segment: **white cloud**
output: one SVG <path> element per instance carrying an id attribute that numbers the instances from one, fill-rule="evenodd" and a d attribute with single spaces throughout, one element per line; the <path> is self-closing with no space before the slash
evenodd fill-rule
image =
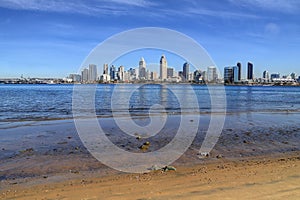
<path id="1" fill-rule="evenodd" d="M 200 8 L 188 8 L 184 13 L 188 15 L 200 15 L 213 17 L 226 18 L 251 18 L 255 19 L 260 18 L 259 16 L 251 14 L 235 12 L 231 12 L 219 10 L 212 10 Z"/>
<path id="2" fill-rule="evenodd" d="M 81 0 L 74 0 L 70 1 L 64 0 L 0 0 L 0 7 L 5 8 L 19 10 L 31 10 L 51 12 L 77 13 L 90 15 L 109 14 L 116 14 L 120 15 L 128 13 L 127 7 L 147 7 L 157 5 L 145 0 L 93 0 L 89 1 Z"/>
<path id="3" fill-rule="evenodd" d="M 234 3 L 232 4 L 239 5 L 245 7 L 252 7 L 275 11 L 286 12 L 292 13 L 296 12 L 300 10 L 300 1 L 298 0 L 229 0 L 229 2 Z"/>

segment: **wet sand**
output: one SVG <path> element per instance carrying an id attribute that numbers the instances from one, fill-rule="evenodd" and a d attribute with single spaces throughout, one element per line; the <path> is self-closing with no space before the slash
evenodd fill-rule
<path id="1" fill-rule="evenodd" d="M 190 148 L 179 160 L 172 164 L 178 170 L 165 172 L 159 171 L 142 174 L 126 174 L 109 168 L 93 158 L 80 141 L 72 120 L 61 120 L 53 121 L 1 123 L 0 128 L 1 141 L 0 186 L 0 199 L 7 199 L 200 199 L 283 199 L 299 199 L 300 165 L 300 135 L 299 114 L 273 113 L 246 113 L 237 115 L 228 115 L 221 137 L 208 158 L 199 159 L 197 155 L 199 151 L 209 117 L 205 116 L 200 120 L 204 125 L 200 126 L 199 132 Z M 118 146 L 132 152 L 139 152 L 138 148 L 144 141 L 122 135 L 110 119 L 100 119 L 105 128 L 107 136 Z M 173 135 L 168 133 L 173 132 L 176 127 L 169 126 L 161 136 L 147 139 L 153 144 L 148 151 L 154 151 L 167 143 Z M 143 124 L 143 119 L 139 119 Z"/>

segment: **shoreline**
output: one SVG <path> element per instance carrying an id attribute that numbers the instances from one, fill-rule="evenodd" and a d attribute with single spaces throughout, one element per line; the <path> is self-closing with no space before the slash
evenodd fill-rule
<path id="1" fill-rule="evenodd" d="M 186 166 L 178 166 L 176 171 L 167 171 L 169 172 L 155 171 L 142 174 L 110 173 L 104 176 L 99 176 L 97 171 L 91 172 L 87 171 L 74 174 L 57 174 L 52 176 L 35 178 L 24 183 L 18 183 L 17 180 L 1 184 L 6 184 L 7 187 L 1 187 L 0 199 L 120 199 L 197 199 L 201 198 L 208 199 L 218 199 L 222 198 L 239 199 L 264 199 L 268 198 L 273 199 L 296 199 L 300 197 L 300 189 L 298 185 L 300 178 L 299 174 L 300 166 L 300 159 L 299 152 L 283 156 L 265 157 L 259 157 L 240 160 L 220 159 L 202 164 L 198 164 Z"/>
<path id="2" fill-rule="evenodd" d="M 77 192 L 77 196 L 72 196 L 76 199 L 95 199 L 100 194 L 110 199 L 118 199 L 116 194 L 120 184 L 124 190 L 124 199 L 147 199 L 151 197 L 158 199 L 163 199 L 164 189 L 175 192 L 173 188 L 178 188 L 173 182 L 183 185 L 189 185 L 189 175 L 204 167 L 212 169 L 203 174 L 199 172 L 195 173 L 199 180 L 194 180 L 194 184 L 200 184 L 196 187 L 201 191 L 202 185 L 206 185 L 209 178 L 218 180 L 226 173 L 230 173 L 225 180 L 214 182 L 216 189 L 226 181 L 235 180 L 228 177 L 237 176 L 235 172 L 246 164 L 247 174 L 259 169 L 247 167 L 248 163 L 263 163 L 256 166 L 265 172 L 269 173 L 269 182 L 278 176 L 286 175 L 284 171 L 276 174 L 270 173 L 277 170 L 278 163 L 286 163 L 282 166 L 289 170 L 291 166 L 299 167 L 300 142 L 300 124 L 299 126 L 300 113 L 250 113 L 238 113 L 226 116 L 225 126 L 218 142 L 208 158 L 199 159 L 198 154 L 210 119 L 209 115 L 201 116 L 198 133 L 189 149 L 176 161 L 171 165 L 178 169 L 175 173 L 171 171 L 163 173 L 152 172 L 144 174 L 127 174 L 111 169 L 95 159 L 83 145 L 77 133 L 73 120 L 38 121 L 30 122 L 21 122 L 16 126 L 15 122 L 0 126 L 1 133 L 0 166 L 0 194 L 4 195 L 0 199 L 15 198 L 14 194 L 19 195 L 19 199 L 29 199 L 33 197 L 39 199 L 43 198 L 58 199 L 54 195 L 59 194 L 60 199 L 67 199 Z M 103 127 L 107 136 L 114 144 L 131 152 L 142 153 L 138 147 L 146 141 L 151 141 L 150 151 L 154 151 L 168 143 L 177 127 L 172 125 L 177 123 L 180 116 L 174 115 L 167 126 L 158 137 L 152 137 L 140 140 L 128 137 L 118 130 L 112 118 L 98 118 L 99 122 Z M 128 196 L 129 187 L 139 188 L 140 184 L 163 185 L 157 193 L 144 197 L 140 195 L 149 190 L 138 189 L 137 196 Z M 180 192 L 195 200 L 197 195 L 205 195 L 197 192 L 190 194 L 188 187 Z M 134 118 L 138 124 L 148 122 L 145 117 Z M 98 189 L 103 186 L 111 188 L 110 192 Z M 94 194 L 95 198 L 79 195 L 82 194 Z M 137 176 L 143 181 L 130 182 Z M 247 179 L 241 179 L 237 182 L 246 184 Z M 265 169 L 265 163 L 270 160 L 270 165 Z M 202 176 L 209 174 L 205 183 Z M 150 177 L 150 182 L 144 181 L 145 177 Z M 238 184 L 230 186 L 233 191 Z M 168 194 L 166 199 L 173 197 L 172 194 Z M 293 172 L 299 172 L 299 168 L 295 168 Z M 85 191 L 85 186 L 93 188 Z M 214 194 L 210 191 L 207 197 Z M 222 168 L 227 164 L 230 168 Z M 186 196 L 180 197 L 173 198 L 181 199 Z M 64 191 L 60 190 L 62 186 Z"/>

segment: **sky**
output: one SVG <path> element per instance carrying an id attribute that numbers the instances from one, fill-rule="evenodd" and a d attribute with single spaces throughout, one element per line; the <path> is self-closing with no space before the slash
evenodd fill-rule
<path id="1" fill-rule="evenodd" d="M 85 59 L 96 46 L 110 37 L 121 32 L 136 28 L 147 27 L 161 27 L 178 31 L 194 39 L 207 51 L 222 73 L 223 67 L 235 65 L 238 61 L 242 63 L 242 71 L 244 78 L 246 74 L 246 67 L 248 60 L 254 64 L 254 72 L 256 77 L 261 77 L 264 70 L 274 73 L 278 72 L 282 75 L 287 75 L 295 72 L 300 76 L 300 0 L 185 0 L 71 0 L 0 0 L 0 78 L 21 77 L 53 77 L 62 78 L 71 73 L 77 73 Z M 146 63 L 158 63 L 160 58 L 144 52 L 128 58 L 122 64 L 127 68 L 136 67 L 141 56 L 145 57 Z M 168 62 L 178 70 L 183 66 L 180 59 L 173 59 L 167 55 Z"/>

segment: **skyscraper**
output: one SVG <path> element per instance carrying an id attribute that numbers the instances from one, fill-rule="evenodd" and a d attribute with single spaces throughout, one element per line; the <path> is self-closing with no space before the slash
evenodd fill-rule
<path id="1" fill-rule="evenodd" d="M 139 62 L 139 77 L 140 81 L 141 79 L 145 79 L 146 77 L 146 63 L 143 57 L 142 57 L 140 61 Z"/>
<path id="2" fill-rule="evenodd" d="M 118 77 L 120 81 L 124 81 L 125 79 L 125 71 L 124 66 L 120 66 L 118 71 L 119 71 L 118 75 L 120 76 Z"/>
<path id="3" fill-rule="evenodd" d="M 112 80 L 112 81 L 116 79 L 116 69 L 113 64 L 112 66 L 111 64 L 110 71 L 110 80 Z"/>
<path id="4" fill-rule="evenodd" d="M 253 64 L 250 62 L 248 62 L 248 68 L 247 79 L 249 80 L 253 80 Z"/>
<path id="5" fill-rule="evenodd" d="M 91 64 L 89 65 L 88 76 L 88 82 L 92 83 L 97 81 L 97 66 L 93 64 Z"/>
<path id="6" fill-rule="evenodd" d="M 106 75 L 110 74 L 108 72 L 108 64 L 104 64 L 103 67 L 103 74 L 108 74 Z"/>
<path id="7" fill-rule="evenodd" d="M 209 68 L 208 66 L 207 74 L 207 78 L 208 82 L 216 82 L 218 78 L 217 73 L 216 67 L 214 66 L 210 66 Z"/>
<path id="8" fill-rule="evenodd" d="M 238 81 L 241 81 L 241 78 L 242 66 L 240 62 L 238 62 L 237 65 L 239 73 L 238 74 Z"/>
<path id="9" fill-rule="evenodd" d="M 183 76 L 184 80 L 182 81 L 189 81 L 189 67 L 190 69 L 189 63 L 185 62 L 183 66 Z"/>
<path id="10" fill-rule="evenodd" d="M 238 83 L 239 81 L 239 70 L 238 66 L 234 66 L 233 69 L 233 81 L 234 83 Z"/>
<path id="11" fill-rule="evenodd" d="M 167 79 L 167 61 L 165 55 L 162 55 L 160 61 L 160 77 L 161 81 L 163 81 Z"/>

